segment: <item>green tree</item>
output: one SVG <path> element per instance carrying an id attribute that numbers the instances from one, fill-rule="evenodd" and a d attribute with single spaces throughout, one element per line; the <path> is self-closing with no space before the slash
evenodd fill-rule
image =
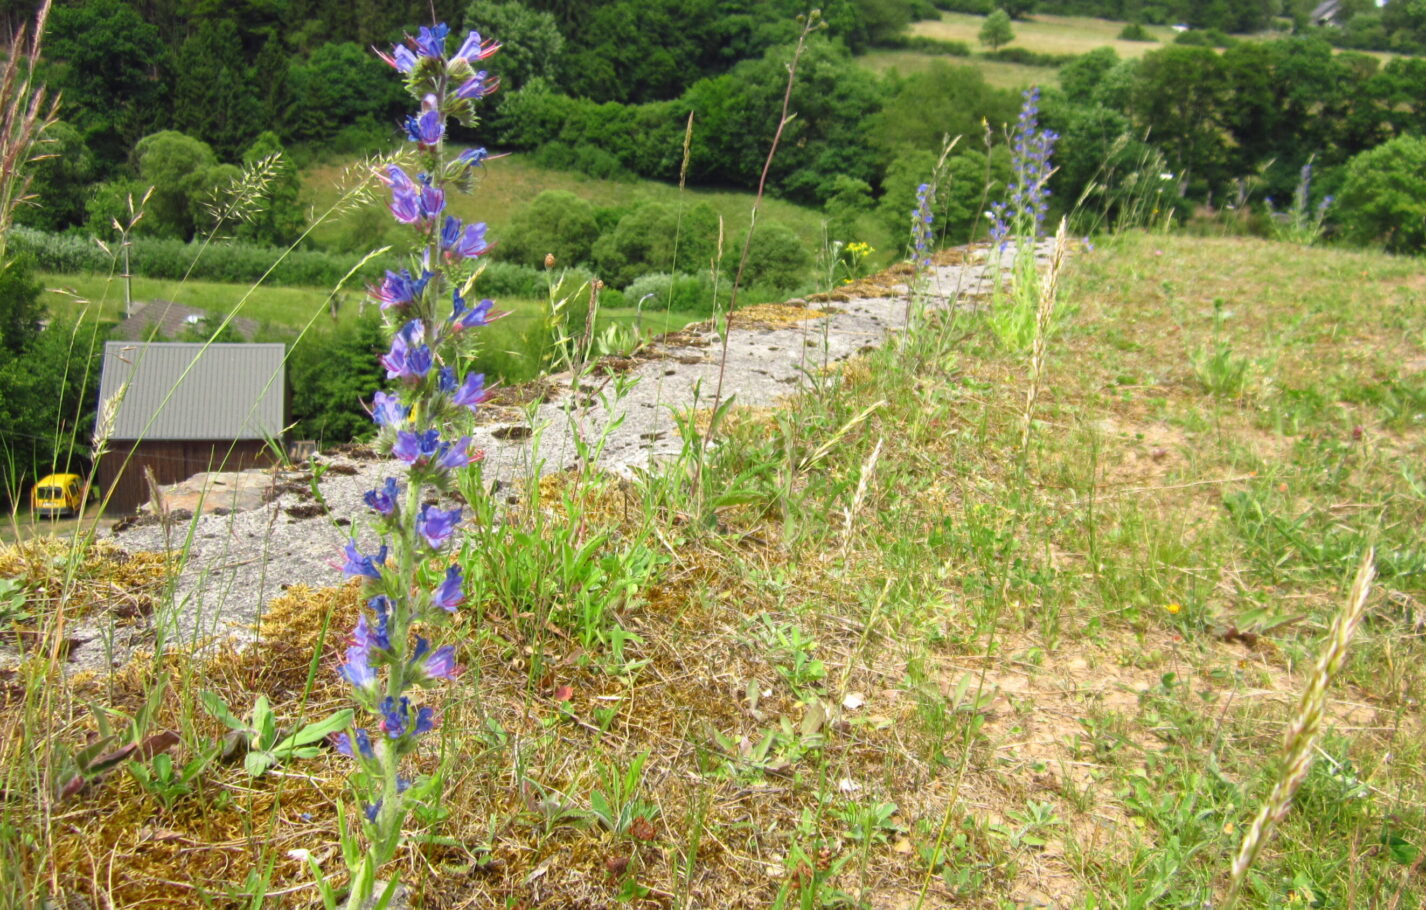
<path id="1" fill-rule="evenodd" d="M 171 107 L 168 102 L 172 56 L 158 30 L 144 21 L 131 5 L 118 0 L 90 0 L 55 7 L 49 22 L 45 50 L 55 72 L 45 81 L 63 94 L 65 117 L 79 130 L 86 144 L 106 167 L 120 164 L 135 141 L 155 127 L 166 125 Z"/>
<path id="2" fill-rule="evenodd" d="M 238 28 L 231 20 L 204 20 L 183 44 L 179 54 L 183 64 L 177 71 L 174 89 L 174 123 L 178 129 L 204 138 L 224 158 L 233 158 L 262 126 L 262 102 L 257 93 L 258 86 L 243 56 Z"/>
<path id="3" fill-rule="evenodd" d="M 203 219 L 200 203 L 203 193 L 213 187 L 213 170 L 218 164 L 216 155 L 206 143 L 177 131 L 167 130 L 145 137 L 134 148 L 133 159 L 141 183 L 153 187 L 142 225 L 145 233 L 187 239 L 193 236 L 196 227 Z"/>
<path id="4" fill-rule="evenodd" d="M 64 121 L 57 121 L 47 129 L 38 151 L 45 157 L 31 165 L 33 180 L 28 191 L 35 198 L 32 202 L 18 206 L 15 212 L 15 223 L 50 231 L 60 231 L 83 222 L 85 215 L 85 202 L 97 169 L 95 160 L 77 129 Z"/>
<path id="5" fill-rule="evenodd" d="M 978 36 L 979 42 L 994 51 L 1014 40 L 1014 35 L 1011 25 L 1011 16 L 1003 9 L 997 9 L 986 17 Z"/>
<path id="6" fill-rule="evenodd" d="M 284 246 L 296 240 L 305 226 L 306 218 L 300 201 L 301 181 L 296 166 L 287 154 L 275 132 L 269 130 L 261 133 L 242 154 L 243 165 L 253 168 L 265 161 L 276 162 L 258 211 L 235 231 L 238 237 L 266 244 Z"/>
<path id="7" fill-rule="evenodd" d="M 823 208 L 827 217 L 827 232 L 830 239 L 846 242 L 858 240 L 857 231 L 857 221 L 872 209 L 871 185 L 857 178 L 842 175 L 832 180 L 832 193 Z"/>
<path id="8" fill-rule="evenodd" d="M 148 186 L 133 178 L 121 178 L 90 186 L 85 202 L 84 233 L 107 240 L 115 239 L 118 233 L 115 224 L 126 225 L 129 220 L 129 202 L 131 198 L 136 208 L 140 203 Z"/>
<path id="9" fill-rule="evenodd" d="M 17 257 L 0 269 L 0 350 L 13 357 L 21 354 L 29 347 L 39 333 L 44 311 L 40 298 L 43 286 L 34 278 L 32 262 L 28 257 Z"/>
<path id="10" fill-rule="evenodd" d="M 947 137 L 963 136 L 962 145 L 982 136 L 982 119 L 997 126 L 1014 116 L 1019 100 L 1013 93 L 991 87 L 979 70 L 973 67 L 934 61 L 926 71 L 903 79 L 890 81 L 891 94 L 880 111 L 871 115 L 869 135 L 872 142 L 892 157 L 902 146 L 938 151 Z"/>
<path id="11" fill-rule="evenodd" d="M 744 285 L 770 288 L 783 293 L 795 290 L 807 281 L 812 258 L 806 247 L 794 231 L 779 222 L 771 222 L 756 226 L 743 275 Z M 725 262 L 730 272 L 736 267 L 736 258 L 741 255 L 746 235 L 745 231 L 733 248 L 736 254 Z"/>
<path id="12" fill-rule="evenodd" d="M 567 191 L 547 190 L 538 195 L 529 205 L 514 214 L 496 250 L 501 258 L 532 266 L 541 266 L 547 254 L 553 254 L 562 267 L 589 263 L 592 248 L 600 233 L 593 204 Z"/>
<path id="13" fill-rule="evenodd" d="M 808 44 L 799 63 L 790 107 L 798 116 L 786 125 L 770 176 L 772 185 L 797 201 L 819 204 L 830 195 L 833 180 L 841 174 L 872 182 L 877 170 L 875 153 L 870 144 L 871 116 L 881 106 L 884 91 L 854 63 L 844 47 L 815 39 Z M 690 177 L 744 186 L 754 184 L 764 165 L 782 107 L 791 48 L 771 49 L 762 59 L 741 63 L 726 75 L 701 81 L 690 88 L 682 100 L 697 114 Z"/>
<path id="14" fill-rule="evenodd" d="M 384 372 L 373 353 L 385 348 L 385 334 L 379 312 L 373 309 L 359 318 L 345 320 L 328 331 L 311 331 L 295 344 L 289 358 L 288 377 L 292 392 L 291 415 L 296 424 L 294 431 L 297 437 L 327 443 L 344 442 L 369 436 L 374 428 L 370 417 L 361 402 L 385 382 Z"/>
<path id="15" fill-rule="evenodd" d="M 1069 101 L 1079 104 L 1088 104 L 1107 73 L 1121 61 L 1113 47 L 1102 47 L 1080 55 L 1059 69 L 1060 86 Z"/>
<path id="16" fill-rule="evenodd" d="M 999 10 L 1003 11 L 1011 18 L 1017 20 L 1023 19 L 1028 15 L 1033 12 L 1037 4 L 1035 0 L 995 0 L 995 4 Z"/>
<path id="17" fill-rule="evenodd" d="M 1172 46 L 1146 54 L 1139 62 L 1130 102 L 1130 110 L 1137 128 L 1148 131 L 1152 141 L 1164 151 L 1175 171 L 1187 173 L 1210 189 L 1215 188 L 1225 179 L 1229 153 L 1224 128 L 1233 101 L 1227 73 L 1221 56 L 1211 48 Z"/>
<path id="18" fill-rule="evenodd" d="M 400 83 L 390 78 L 385 66 L 361 45 L 348 42 L 322 44 L 316 48 L 307 61 L 289 67 L 287 86 L 291 98 L 286 126 L 285 139 L 319 141 L 330 139 L 345 127 L 360 123 L 373 127 L 383 121 L 394 123 L 408 100 Z"/>
<path id="19" fill-rule="evenodd" d="M 24 491 L 38 478 L 56 470 L 79 469 L 76 458 L 84 455 L 83 441 L 90 438 L 97 391 L 98 352 L 102 349 L 96 323 L 77 324 L 58 319 L 36 335 L 20 356 L 0 358 L 0 494 Z"/>
<path id="20" fill-rule="evenodd" d="M 1426 138 L 1407 135 L 1398 137 L 1356 156 L 1349 161 L 1334 211 L 1345 238 L 1362 243 L 1380 243 L 1389 251 L 1401 253 L 1420 253 L 1426 250 Z"/>
<path id="21" fill-rule="evenodd" d="M 599 238 L 593 245 L 591 253 L 599 276 L 613 287 L 625 287 L 639 276 L 652 273 L 697 272 L 707 268 L 715 250 L 718 227 L 717 214 L 705 203 L 699 203 L 680 214 L 676 205 L 645 203 L 620 219 L 614 231 Z"/>
<path id="22" fill-rule="evenodd" d="M 464 29 L 477 31 L 483 36 L 498 41 L 501 45 L 497 67 L 504 91 L 515 91 L 537 77 L 556 85 L 559 81 L 558 63 L 565 46 L 565 40 L 552 13 L 535 10 L 517 0 L 474 0 L 465 8 Z"/>

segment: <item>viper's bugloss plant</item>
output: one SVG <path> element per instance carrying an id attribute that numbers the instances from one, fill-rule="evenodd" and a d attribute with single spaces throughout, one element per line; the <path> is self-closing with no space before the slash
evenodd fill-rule
<path id="1" fill-rule="evenodd" d="M 1027 350 L 1035 342 L 1040 304 L 1039 277 L 1036 265 L 1036 245 L 1042 236 L 1050 192 L 1047 183 L 1054 170 L 1050 160 L 1059 134 L 1038 126 L 1039 88 L 1033 87 L 1022 93 L 1022 105 L 1012 139 L 1012 167 L 1014 175 L 1007 199 L 993 203 L 988 214 L 992 220 L 991 237 L 997 252 L 1004 252 L 1013 242 L 1015 247 L 1007 295 L 1000 273 L 1000 257 L 996 257 L 990 326 L 1004 346 L 1012 350 Z"/>
<path id="2" fill-rule="evenodd" d="M 429 642 L 420 632 L 435 638 L 467 596 L 463 574 L 448 554 L 461 520 L 461 508 L 444 509 L 427 501 L 449 491 L 453 472 L 482 458 L 454 428 L 463 411 L 474 411 L 486 397 L 483 375 L 460 370 L 471 351 L 470 331 L 491 319 L 491 300 L 470 301 L 478 271 L 475 260 L 488 249 L 485 223 L 467 224 L 445 211 L 448 191 L 469 189 L 471 170 L 486 158 L 484 149 L 471 149 L 449 158 L 444 145 L 447 121 L 475 125 L 474 103 L 495 89 L 497 80 L 475 66 L 499 48 L 472 30 L 454 54 L 447 54 L 448 27 L 441 24 L 422 29 L 380 57 L 401 73 L 421 109 L 404 124 L 417 164 L 414 174 L 393 163 L 380 176 L 391 192 L 390 213 L 415 234 L 411 261 L 369 290 L 393 332 L 389 350 L 379 358 L 393 389 L 376 392 L 370 409 L 378 431 L 376 449 L 405 466 L 404 477 L 390 477 L 364 497 L 379 544 L 375 553 L 361 551 L 355 538 L 345 547 L 344 575 L 360 579 L 366 606 L 349 639 L 339 671 L 367 722 L 335 736 L 336 749 L 354 760 L 362 772 L 352 776 L 368 846 L 358 849 L 350 832 L 343 830 L 344 852 L 352 876 L 348 907 L 362 907 L 372 901 L 377 870 L 392 859 L 401 842 L 402 826 L 413 804 L 434 794 L 436 782 L 414 780 L 404 760 L 418 749 L 419 738 L 439 725 L 440 697 L 419 695 L 458 676 L 454 645 Z"/>
<path id="3" fill-rule="evenodd" d="M 1048 181 L 1053 171 L 1050 161 L 1059 134 L 1038 127 L 1038 114 L 1040 95 L 1038 87 L 1032 87 L 1022 92 L 1022 104 L 1012 141 L 1012 166 L 1014 180 L 1008 188 L 1008 199 L 992 203 L 992 238 L 1003 251 L 1013 239 L 1037 239 L 1043 236 L 1050 192 Z"/>

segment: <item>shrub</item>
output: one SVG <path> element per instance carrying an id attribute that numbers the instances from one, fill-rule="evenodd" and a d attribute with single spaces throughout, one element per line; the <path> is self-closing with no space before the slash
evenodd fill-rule
<path id="1" fill-rule="evenodd" d="M 547 254 L 553 254 L 562 266 L 589 262 L 592 247 L 600 233 L 594 207 L 591 203 L 567 191 L 548 190 L 541 193 L 525 208 L 514 214 L 502 240 L 496 249 L 501 258 L 531 266 L 541 266 Z"/>
<path id="2" fill-rule="evenodd" d="M 1346 166 L 1346 173 L 1337 202 L 1336 217 L 1346 238 L 1356 241 L 1381 243 L 1390 251 L 1400 253 L 1419 253 L 1426 250 L 1426 138 L 1403 135 L 1353 157 Z"/>
<path id="3" fill-rule="evenodd" d="M 620 219 L 614 231 L 601 237 L 593 246 L 592 256 L 600 276 L 613 287 L 624 287 L 640 275 L 669 270 L 690 270 L 702 268 L 713 257 L 718 229 L 717 215 L 705 202 L 681 212 L 676 206 L 664 204 L 643 204 Z"/>
<path id="4" fill-rule="evenodd" d="M 969 57 L 972 49 L 966 42 L 940 39 L 921 35 L 904 35 L 891 36 L 882 42 L 881 47 L 909 50 L 931 55 L 939 55 L 961 57 Z"/>
<path id="5" fill-rule="evenodd" d="M 623 295 L 624 305 L 628 307 L 638 306 L 640 301 L 648 295 L 653 295 L 643 302 L 644 311 L 660 311 L 667 310 L 693 314 L 703 317 L 711 316 L 714 310 L 714 298 L 711 278 L 706 274 L 697 275 L 657 273 L 640 276 L 628 286 Z M 728 287 L 727 282 L 721 282 L 719 289 L 720 301 L 726 304 Z"/>
<path id="6" fill-rule="evenodd" d="M 811 256 L 797 235 L 785 225 L 775 222 L 756 227 L 743 278 L 744 285 L 765 287 L 785 292 L 793 290 L 805 283 L 812 263 Z M 745 240 L 741 236 L 733 248 L 740 255 Z M 733 259 L 728 264 L 731 269 Z"/>
<path id="7" fill-rule="evenodd" d="M 1079 55 L 1073 54 L 1059 54 L 1041 53 L 1019 47 L 1003 48 L 983 54 L 985 59 L 1031 66 L 1060 67 L 1077 59 Z"/>
<path id="8" fill-rule="evenodd" d="M 1124 26 L 1118 36 L 1119 40 L 1142 42 L 1155 42 L 1157 39 L 1152 36 L 1144 27 L 1141 23 L 1135 22 L 1130 22 Z"/>

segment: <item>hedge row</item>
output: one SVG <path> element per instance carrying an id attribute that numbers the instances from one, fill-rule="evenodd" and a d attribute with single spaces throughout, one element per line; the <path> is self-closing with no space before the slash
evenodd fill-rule
<path id="1" fill-rule="evenodd" d="M 283 254 L 282 248 L 235 242 L 192 244 L 170 239 L 139 238 L 133 241 L 130 251 L 130 269 L 135 276 L 163 280 L 194 280 L 243 284 L 256 283 Z M 73 234 L 54 234 L 16 225 L 11 231 L 8 245 L 12 254 L 30 254 L 39 270 L 66 273 L 117 274 L 122 271 L 117 244 L 109 244 L 109 253 L 91 238 Z M 269 286 L 334 287 L 359 260 L 355 257 L 318 251 L 289 251 L 263 283 Z M 544 297 L 547 292 L 545 278 L 540 270 L 511 263 L 490 262 L 478 288 L 486 296 Z M 391 263 L 385 259 L 366 263 L 355 277 L 357 283 L 375 281 Z"/>

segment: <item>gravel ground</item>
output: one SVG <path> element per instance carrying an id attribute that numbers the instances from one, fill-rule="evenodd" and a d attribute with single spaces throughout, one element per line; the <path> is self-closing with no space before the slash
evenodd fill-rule
<path id="1" fill-rule="evenodd" d="M 223 635 L 246 636 L 265 604 L 291 584 L 326 586 L 340 583 L 341 548 L 365 514 L 360 497 L 401 466 L 354 449 L 320 459 L 328 465 L 319 487 L 331 514 L 323 515 L 310 494 L 310 473 L 294 471 L 271 475 L 268 502 L 251 509 L 164 524 L 153 521 L 108 533 L 127 551 L 188 551 L 176 588 L 176 607 L 154 621 L 169 624 L 181 639 L 200 641 Z M 537 459 L 541 474 L 563 469 L 575 464 L 574 432 L 593 439 L 615 418 L 623 419 L 609 434 L 599 462 L 608 470 L 623 473 L 679 451 L 681 441 L 672 415 L 693 406 L 708 407 L 718 380 L 722 345 L 715 333 L 695 328 L 667 336 L 621 362 L 625 394 L 614 396 L 614 377 L 587 378 L 581 390 L 571 390 L 568 375 L 549 377 L 546 386 L 557 390 L 533 412 L 540 450 L 532 452 L 527 414 L 512 408 L 495 409 L 473 433 L 475 445 L 485 451 L 485 481 L 507 484 L 529 476 Z M 880 296 L 805 304 L 825 315 L 788 324 L 735 322 L 729 339 L 723 389 L 740 406 L 767 406 L 796 390 L 806 373 L 875 347 L 905 323 L 905 285 L 892 285 Z M 982 248 L 963 257 L 972 263 L 931 267 L 928 308 L 945 308 L 989 291 L 989 253 Z M 75 628 L 75 637 L 92 641 L 73 652 L 71 667 L 97 669 L 124 661 L 131 647 L 152 646 L 152 628 L 114 629 Z M 367 551 L 375 548 L 368 532 L 357 534 Z M 580 396 L 571 408 L 570 393 Z"/>

